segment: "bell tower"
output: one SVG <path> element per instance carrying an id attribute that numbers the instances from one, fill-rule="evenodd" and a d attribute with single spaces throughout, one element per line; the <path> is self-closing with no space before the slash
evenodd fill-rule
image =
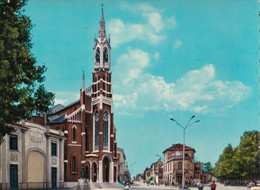
<path id="1" fill-rule="evenodd" d="M 103 8 L 102 6 L 101 21 L 100 19 L 98 39 L 95 36 L 94 42 L 95 44 L 93 50 L 94 48 L 94 65 L 93 78 L 92 91 L 93 89 L 92 98 L 92 105 L 100 104 L 98 105 L 99 109 L 103 110 L 103 104 L 105 103 L 108 105 L 112 106 L 112 96 L 111 81 L 110 60 L 110 51 L 111 53 L 110 39 L 111 38 L 107 39 L 105 28 L 105 24 L 104 17 Z"/>

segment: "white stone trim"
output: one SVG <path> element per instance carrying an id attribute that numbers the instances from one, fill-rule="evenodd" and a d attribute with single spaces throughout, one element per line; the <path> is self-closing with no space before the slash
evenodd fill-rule
<path id="1" fill-rule="evenodd" d="M 108 82 L 104 80 L 101 78 L 99 80 L 93 83 L 95 85 L 99 83 L 101 82 L 99 81 L 101 81 L 107 84 L 111 84 L 111 82 Z"/>
<path id="2" fill-rule="evenodd" d="M 82 136 L 86 134 L 85 132 L 82 132 L 81 135 Z"/>
<path id="3" fill-rule="evenodd" d="M 77 144 L 77 141 L 72 141 L 72 144 Z"/>
<path id="4" fill-rule="evenodd" d="M 79 144 L 68 144 L 68 146 L 70 146 L 81 147 L 81 145 Z"/>
<path id="5" fill-rule="evenodd" d="M 94 94 L 96 94 L 100 92 L 101 91 L 105 92 L 107 94 L 112 94 L 112 92 L 109 92 L 105 90 L 102 88 L 100 88 L 100 90 L 93 93 Z"/>

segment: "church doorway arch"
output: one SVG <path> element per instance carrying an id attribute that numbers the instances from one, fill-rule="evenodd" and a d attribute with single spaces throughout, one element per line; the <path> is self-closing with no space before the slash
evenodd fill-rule
<path id="1" fill-rule="evenodd" d="M 90 167 L 88 161 L 85 168 L 85 177 L 89 182 L 90 178 Z"/>
<path id="2" fill-rule="evenodd" d="M 109 175 L 110 171 L 109 170 L 110 162 L 107 156 L 105 156 L 103 160 L 103 182 L 109 182 Z"/>
<path id="3" fill-rule="evenodd" d="M 95 182 L 97 181 L 97 165 L 95 161 L 92 166 L 93 170 L 93 174 L 92 181 Z"/>

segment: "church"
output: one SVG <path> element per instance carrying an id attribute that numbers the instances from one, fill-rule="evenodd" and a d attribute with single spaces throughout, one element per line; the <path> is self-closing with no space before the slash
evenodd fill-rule
<path id="1" fill-rule="evenodd" d="M 46 124 L 52 129 L 61 130 L 65 135 L 66 139 L 64 143 L 64 183 L 76 182 L 81 178 L 85 178 L 91 182 L 95 183 L 96 182 L 117 182 L 117 152 L 116 133 L 113 121 L 112 96 L 111 80 L 110 59 L 111 48 L 110 45 L 110 38 L 108 39 L 106 35 L 103 8 L 102 9 L 101 18 L 99 26 L 99 31 L 98 38 L 94 40 L 94 55 L 93 82 L 91 86 L 85 89 L 85 78 L 83 72 L 83 85 L 81 90 L 80 88 L 80 98 L 67 106 L 57 105 L 50 109 L 47 113 L 45 119 Z M 43 118 L 39 116 L 35 116 L 31 118 L 31 122 L 42 123 Z"/>

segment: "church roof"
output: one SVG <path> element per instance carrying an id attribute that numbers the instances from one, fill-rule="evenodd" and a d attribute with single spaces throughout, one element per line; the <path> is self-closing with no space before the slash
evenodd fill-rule
<path id="1" fill-rule="evenodd" d="M 54 114 L 59 111 L 65 108 L 65 106 L 60 104 L 58 104 L 54 106 L 47 111 L 47 114 Z"/>
<path id="2" fill-rule="evenodd" d="M 47 111 L 47 114 L 52 115 L 52 114 L 56 114 L 56 113 L 60 112 L 60 111 L 65 109 L 78 103 L 79 103 L 80 100 L 79 99 L 71 103 L 66 106 L 59 104 L 56 105 L 51 108 Z"/>
<path id="3" fill-rule="evenodd" d="M 163 151 L 164 154 L 166 151 L 182 151 L 183 149 L 183 144 L 179 144 L 181 143 L 177 144 L 174 144 L 170 147 Z M 185 145 L 185 151 L 192 151 L 196 152 L 195 149 L 194 149 L 191 147 Z"/>
<path id="4" fill-rule="evenodd" d="M 55 115 L 51 117 L 48 118 L 48 119 L 49 123 L 48 121 L 49 124 L 60 123 L 64 122 L 65 118 L 65 114 L 60 116 L 59 115 Z"/>

